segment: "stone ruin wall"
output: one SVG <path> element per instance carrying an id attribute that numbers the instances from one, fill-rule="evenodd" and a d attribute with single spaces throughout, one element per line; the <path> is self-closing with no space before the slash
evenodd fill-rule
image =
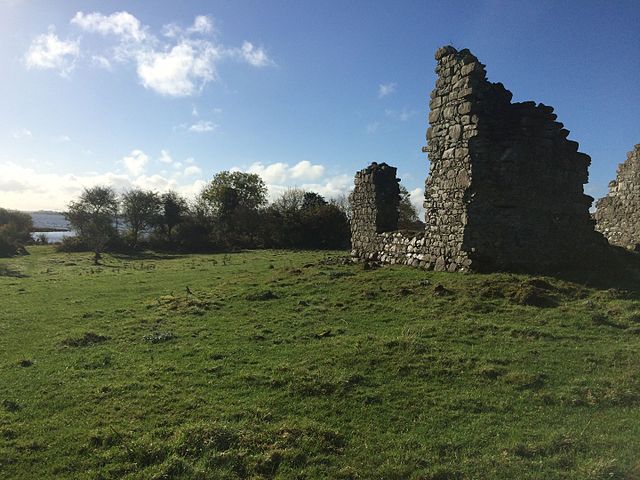
<path id="1" fill-rule="evenodd" d="M 577 262 L 604 244 L 596 232 L 588 209 L 593 199 L 583 193 L 583 184 L 587 182 L 590 157 L 578 151 L 578 144 L 567 139 L 568 131 L 557 120 L 551 107 L 531 102 L 511 103 L 512 94 L 501 84 L 487 82 L 485 67 L 467 50 L 458 51 L 452 47 L 443 47 L 436 52 L 438 78 L 431 96 L 426 150 L 430 160 L 430 170 L 425 189 L 425 231 L 417 235 L 388 229 L 365 236 L 367 218 L 360 216 L 366 191 L 376 193 L 377 189 L 368 187 L 364 171 L 357 173 L 352 205 L 354 210 L 353 253 L 355 258 L 405 264 L 443 271 L 504 269 L 541 270 Z"/>
<path id="2" fill-rule="evenodd" d="M 596 227 L 608 240 L 611 244 L 634 250 L 640 250 L 640 144 L 634 146 L 634 150 L 628 153 L 626 161 L 618 166 L 616 179 L 609 183 L 609 193 L 597 202 L 595 215 Z"/>

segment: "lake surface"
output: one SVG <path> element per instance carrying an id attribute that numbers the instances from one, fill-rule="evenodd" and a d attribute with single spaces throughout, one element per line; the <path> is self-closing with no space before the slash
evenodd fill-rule
<path id="1" fill-rule="evenodd" d="M 69 230 L 70 226 L 63 214 L 51 212 L 28 212 L 32 218 L 34 229 L 52 229 L 52 228 L 64 230 Z"/>
<path id="2" fill-rule="evenodd" d="M 62 242 L 63 239 L 67 237 L 72 237 L 77 234 L 73 231 L 49 232 L 36 232 L 31 232 L 32 239 L 37 240 L 39 235 L 44 234 L 46 237 L 48 243 L 57 243 Z M 54 226 L 50 228 L 55 228 Z"/>
<path id="3" fill-rule="evenodd" d="M 31 215 L 35 231 L 30 234 L 35 241 L 39 235 L 43 234 L 46 236 L 48 243 L 56 243 L 60 242 L 65 238 L 75 236 L 75 232 L 70 229 L 69 223 L 61 213 L 49 212 L 27 212 Z M 67 231 L 48 232 L 38 231 L 38 229 L 56 229 L 65 230 Z"/>

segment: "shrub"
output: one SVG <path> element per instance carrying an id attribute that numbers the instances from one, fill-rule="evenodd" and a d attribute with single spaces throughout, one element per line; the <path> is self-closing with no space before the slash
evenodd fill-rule
<path id="1" fill-rule="evenodd" d="M 30 232 L 33 226 L 31 216 L 22 212 L 0 208 L 0 256 L 6 257 L 15 255 L 18 251 L 24 251 L 24 245 L 31 241 Z"/>
<path id="2" fill-rule="evenodd" d="M 70 253 L 75 252 L 86 252 L 90 250 L 90 249 L 86 242 L 79 237 L 64 237 L 61 243 L 56 247 L 57 251 L 62 252 Z"/>

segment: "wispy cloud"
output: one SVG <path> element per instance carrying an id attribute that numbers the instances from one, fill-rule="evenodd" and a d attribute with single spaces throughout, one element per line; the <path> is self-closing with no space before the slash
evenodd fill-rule
<path id="1" fill-rule="evenodd" d="M 213 31 L 213 24 L 212 19 L 208 16 L 200 15 L 195 18 L 192 26 L 187 29 L 187 33 L 208 34 Z"/>
<path id="2" fill-rule="evenodd" d="M 202 171 L 200 167 L 193 165 L 192 165 L 185 168 L 183 174 L 188 177 L 193 176 L 198 176 L 202 174 Z"/>
<path id="3" fill-rule="evenodd" d="M 372 134 L 377 132 L 380 126 L 380 123 L 377 121 L 375 121 L 370 123 L 366 126 L 366 130 L 367 134 Z"/>
<path id="4" fill-rule="evenodd" d="M 117 12 L 110 15 L 103 15 L 102 13 L 96 12 L 86 14 L 80 11 L 71 19 L 71 23 L 76 25 L 88 32 L 98 33 L 104 35 L 114 35 L 124 40 L 132 40 L 138 42 L 144 41 L 147 37 L 147 27 L 143 26 L 139 20 L 133 15 L 125 11 Z"/>
<path id="5" fill-rule="evenodd" d="M 212 132 L 217 130 L 218 126 L 210 121 L 200 121 L 196 123 L 189 126 L 187 130 L 191 132 L 197 133 L 201 133 Z"/>
<path id="6" fill-rule="evenodd" d="M 34 135 L 32 133 L 29 129 L 23 128 L 19 129 L 12 132 L 12 137 L 15 139 L 30 138 Z"/>
<path id="7" fill-rule="evenodd" d="M 68 77 L 75 67 L 75 64 L 80 52 L 79 45 L 79 41 L 69 40 L 62 40 L 57 36 L 53 27 L 50 27 L 48 33 L 39 35 L 34 39 L 25 55 L 24 60 L 28 69 L 55 70 L 63 77 Z"/>
<path id="8" fill-rule="evenodd" d="M 111 62 L 106 57 L 99 55 L 94 55 L 90 58 L 92 59 L 92 64 L 97 67 L 107 70 L 111 70 L 112 68 Z"/>
<path id="9" fill-rule="evenodd" d="M 174 161 L 173 160 L 170 154 L 167 150 L 161 150 L 161 153 L 159 158 L 157 159 L 162 163 L 166 164 L 170 164 Z"/>
<path id="10" fill-rule="evenodd" d="M 241 57 L 248 63 L 253 66 L 258 67 L 263 67 L 275 64 L 272 59 L 270 59 L 266 52 L 262 47 L 256 48 L 251 42 L 245 41 L 242 46 L 240 51 Z"/>
<path id="11" fill-rule="evenodd" d="M 378 90 L 378 97 L 381 98 L 385 97 L 395 92 L 396 90 L 397 84 L 393 82 L 389 83 L 379 85 Z"/>
<path id="12" fill-rule="evenodd" d="M 389 109 L 385 110 L 385 114 L 392 119 L 398 121 L 406 121 L 410 118 L 418 113 L 417 111 L 413 110 L 407 110 L 405 107 L 401 110 L 395 110 Z"/>

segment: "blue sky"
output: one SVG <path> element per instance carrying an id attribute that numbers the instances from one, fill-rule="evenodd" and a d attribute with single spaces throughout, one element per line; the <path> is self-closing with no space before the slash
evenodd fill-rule
<path id="1" fill-rule="evenodd" d="M 433 53 L 444 43 L 471 50 L 487 67 L 489 80 L 502 82 L 514 95 L 514 101 L 533 100 L 554 106 L 560 120 L 592 160 L 587 194 L 602 196 L 618 165 L 640 139 L 640 33 L 640 3 L 636 1 L 529 1 L 417 2 L 405 1 L 180 1 L 74 1 L 0 0 L 0 112 L 0 206 L 24 209 L 61 209 L 85 187 L 105 182 L 119 189 L 138 187 L 160 190 L 171 188 L 192 196 L 218 171 L 233 168 L 262 174 L 274 196 L 289 186 L 307 187 L 330 197 L 349 191 L 355 171 L 374 161 L 393 164 L 418 203 L 429 166 L 421 148 L 425 143 L 429 94 L 435 82 Z"/>

